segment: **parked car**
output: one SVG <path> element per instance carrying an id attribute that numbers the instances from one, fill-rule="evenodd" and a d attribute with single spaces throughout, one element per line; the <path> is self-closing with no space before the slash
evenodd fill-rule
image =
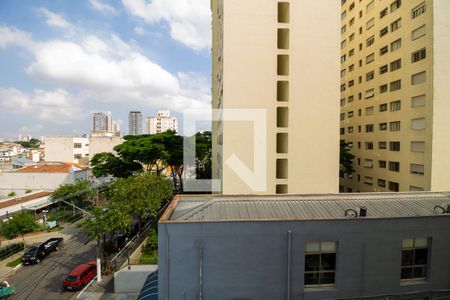
<path id="1" fill-rule="evenodd" d="M 90 261 L 77 267 L 68 274 L 64 280 L 63 287 L 67 290 L 73 291 L 82 289 L 88 283 L 96 276 L 97 270 L 96 261 Z"/>
<path id="2" fill-rule="evenodd" d="M 6 299 L 10 297 L 15 294 L 15 290 L 14 286 L 10 286 L 8 282 L 6 281 L 2 281 L 4 282 L 0 282 L 0 299 Z"/>
<path id="3" fill-rule="evenodd" d="M 22 265 L 34 264 L 38 264 L 44 257 L 48 255 L 53 251 L 59 250 L 59 248 L 64 238 L 50 238 L 50 239 L 42 243 L 34 245 L 27 249 L 22 258 Z"/>

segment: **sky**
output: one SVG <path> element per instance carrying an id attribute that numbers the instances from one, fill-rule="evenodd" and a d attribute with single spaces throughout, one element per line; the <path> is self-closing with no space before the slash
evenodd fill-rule
<path id="1" fill-rule="evenodd" d="M 92 128 L 92 112 L 111 111 L 113 119 L 121 123 L 122 131 L 128 133 L 128 111 L 142 111 L 144 116 L 154 115 L 159 109 L 168 109 L 180 119 L 185 109 L 210 109 L 211 37 L 211 15 L 208 0 L 0 0 L 0 138 L 14 138 L 21 134 L 37 137 L 55 135 L 75 135 L 89 133 Z"/>

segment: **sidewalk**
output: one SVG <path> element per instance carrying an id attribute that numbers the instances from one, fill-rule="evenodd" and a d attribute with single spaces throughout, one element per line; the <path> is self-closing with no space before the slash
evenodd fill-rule
<path id="1" fill-rule="evenodd" d="M 29 245 L 45 241 L 51 238 L 56 237 L 62 237 L 65 242 L 78 233 L 83 229 L 77 226 L 82 220 L 72 224 L 68 223 L 62 224 L 65 225 L 61 231 L 48 232 L 44 232 L 30 235 L 24 237 L 26 245 Z M 10 275 L 22 266 L 20 264 L 14 268 L 6 266 L 8 265 L 6 264 L 14 260 L 23 255 L 23 251 L 18 253 L 17 253 L 12 256 L 0 261 L 0 280 L 4 280 Z M 9 244 L 19 243 L 23 243 L 22 236 L 11 240 L 1 240 L 1 247 L 5 246 Z"/>

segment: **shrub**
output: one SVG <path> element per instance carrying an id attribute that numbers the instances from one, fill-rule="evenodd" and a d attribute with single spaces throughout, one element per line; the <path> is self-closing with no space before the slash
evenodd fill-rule
<path id="1" fill-rule="evenodd" d="M 33 215 L 26 211 L 22 211 L 18 213 L 13 215 L 13 217 L 2 225 L 2 235 L 9 239 L 11 239 L 18 236 L 18 235 L 22 235 L 26 233 L 32 232 L 39 228 Z"/>
<path id="2" fill-rule="evenodd" d="M 33 191 L 30 189 L 28 189 L 24 192 L 27 194 L 31 193 Z"/>
<path id="3" fill-rule="evenodd" d="M 0 260 L 2 260 L 10 256 L 23 250 L 24 248 L 24 244 L 22 243 L 18 243 L 14 244 L 11 244 L 0 248 Z"/>
<path id="4" fill-rule="evenodd" d="M 8 195 L 8 197 L 15 197 L 16 195 L 16 193 L 14 192 L 10 192 Z"/>
<path id="5" fill-rule="evenodd" d="M 158 248 L 158 238 L 156 230 L 152 228 L 150 231 L 149 237 L 147 241 L 147 248 L 150 250 L 157 250 Z"/>

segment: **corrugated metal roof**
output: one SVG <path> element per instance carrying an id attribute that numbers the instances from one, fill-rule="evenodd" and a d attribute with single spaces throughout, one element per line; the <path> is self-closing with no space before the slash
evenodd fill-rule
<path id="1" fill-rule="evenodd" d="M 419 192 L 421 193 L 384 193 L 362 194 L 314 195 L 257 196 L 178 196 L 175 201 L 167 218 L 160 221 L 216 221 L 249 220 L 310 219 L 346 219 L 345 211 L 349 209 L 357 210 L 361 207 L 367 207 L 367 218 L 388 218 L 434 216 L 442 215 L 442 209 L 435 210 L 436 205 L 443 206 L 450 205 L 450 193 Z"/>

